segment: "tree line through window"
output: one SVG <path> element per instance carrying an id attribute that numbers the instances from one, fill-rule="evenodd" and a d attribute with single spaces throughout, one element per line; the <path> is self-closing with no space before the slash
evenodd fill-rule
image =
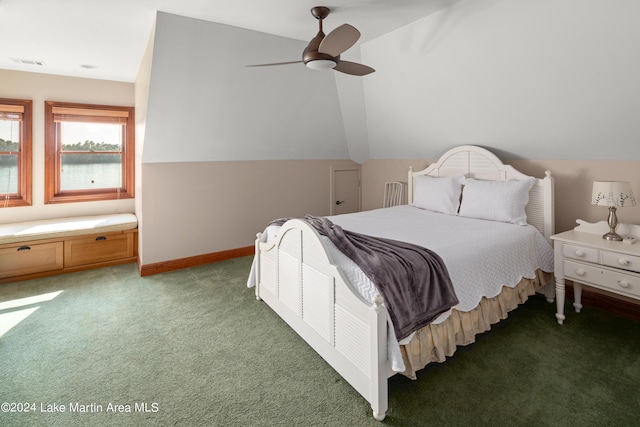
<path id="1" fill-rule="evenodd" d="M 134 157 L 133 108 L 55 102 L 47 101 L 45 105 L 45 174 L 48 178 L 45 187 L 45 203 L 61 203 L 75 201 L 104 200 L 133 197 L 133 170 Z"/>
<path id="2" fill-rule="evenodd" d="M 28 100 L 0 98 L 0 208 L 31 205 L 31 193 L 32 189 L 31 174 L 31 148 L 32 142 L 31 138 L 32 101 Z"/>
<path id="3" fill-rule="evenodd" d="M 45 130 L 44 150 L 45 166 L 44 203 L 60 203 L 130 198 L 134 196 L 134 107 L 127 107 L 45 101 Z M 0 98 L 0 207 L 7 207 L 31 205 L 32 173 L 32 101 Z"/>

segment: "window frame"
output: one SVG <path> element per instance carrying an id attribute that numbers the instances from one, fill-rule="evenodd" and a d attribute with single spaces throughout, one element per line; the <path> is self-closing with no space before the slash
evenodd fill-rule
<path id="1" fill-rule="evenodd" d="M 8 112 L 2 109 L 1 105 L 18 107 L 22 109 L 22 116 L 20 120 L 20 139 L 18 142 L 18 184 L 17 193 L 0 193 L 0 208 L 8 207 L 31 206 L 32 202 L 32 110 L 33 101 L 31 100 L 4 98 L 0 98 L 0 112 Z"/>
<path id="2" fill-rule="evenodd" d="M 45 192 L 44 203 L 48 204 L 127 199 L 134 197 L 135 129 L 134 107 L 74 103 L 51 101 L 45 101 Z M 60 187 L 61 181 L 61 141 L 59 141 L 59 122 L 54 119 L 55 112 L 64 111 L 73 115 L 74 111 L 89 122 L 91 117 L 97 118 L 96 123 L 102 122 L 110 117 L 126 118 L 124 125 L 122 149 L 122 173 L 121 188 L 111 188 L 72 190 L 62 191 Z"/>

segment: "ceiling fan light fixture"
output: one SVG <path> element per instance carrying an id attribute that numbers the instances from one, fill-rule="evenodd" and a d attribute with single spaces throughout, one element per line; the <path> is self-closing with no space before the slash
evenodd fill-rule
<path id="1" fill-rule="evenodd" d="M 306 67 L 316 70 L 328 70 L 332 69 L 345 74 L 357 76 L 363 76 L 376 71 L 372 68 L 365 65 L 348 61 L 344 61 L 340 59 L 341 54 L 354 45 L 360 36 L 360 32 L 354 27 L 348 24 L 343 24 L 336 28 L 326 35 L 323 31 L 322 21 L 327 17 L 330 11 L 329 7 L 318 6 L 311 9 L 311 13 L 319 22 L 318 32 L 315 37 L 311 40 L 303 51 L 301 61 L 294 61 L 253 65 L 248 65 L 248 67 L 261 67 L 265 66 L 290 64 L 302 62 Z"/>
<path id="2" fill-rule="evenodd" d="M 320 59 L 316 60 L 313 60 L 306 63 L 306 67 L 316 70 L 326 70 L 335 68 L 337 64 L 335 61 L 327 59 Z"/>

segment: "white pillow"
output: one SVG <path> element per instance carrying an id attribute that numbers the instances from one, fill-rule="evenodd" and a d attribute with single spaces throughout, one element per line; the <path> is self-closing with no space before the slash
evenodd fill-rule
<path id="1" fill-rule="evenodd" d="M 536 180 L 532 176 L 522 180 L 511 180 L 485 181 L 468 178 L 464 180 L 464 184 L 459 215 L 466 217 L 483 219 L 526 225 L 527 221 L 525 207 L 529 199 L 529 192 Z"/>
<path id="2" fill-rule="evenodd" d="M 416 207 L 442 213 L 451 214 L 457 214 L 460 203 L 460 199 L 462 184 L 464 177 L 463 175 L 438 178 L 425 175 L 420 175 L 415 178 L 414 185 L 414 196 L 412 205 Z"/>

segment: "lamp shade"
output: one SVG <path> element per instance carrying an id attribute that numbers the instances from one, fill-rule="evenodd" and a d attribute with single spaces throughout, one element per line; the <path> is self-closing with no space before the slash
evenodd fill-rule
<path id="1" fill-rule="evenodd" d="M 611 181 L 595 181 L 593 185 L 592 198 L 592 204 L 594 205 L 620 207 L 635 206 L 636 202 L 629 182 Z"/>

